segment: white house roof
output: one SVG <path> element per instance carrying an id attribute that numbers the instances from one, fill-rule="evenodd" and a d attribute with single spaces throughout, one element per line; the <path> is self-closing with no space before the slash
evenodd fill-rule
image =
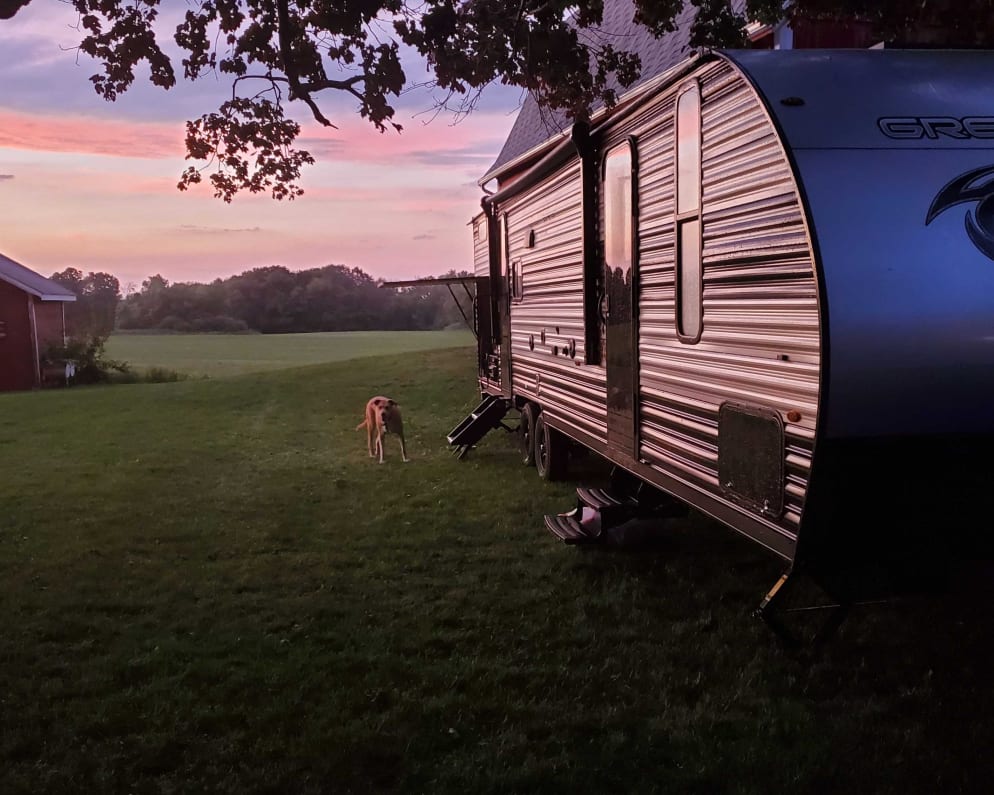
<path id="1" fill-rule="evenodd" d="M 56 282 L 44 277 L 15 261 L 5 256 L 0 253 L 0 280 L 8 283 L 44 301 L 52 301 L 71 302 L 76 300 L 76 295 L 66 288 Z"/>

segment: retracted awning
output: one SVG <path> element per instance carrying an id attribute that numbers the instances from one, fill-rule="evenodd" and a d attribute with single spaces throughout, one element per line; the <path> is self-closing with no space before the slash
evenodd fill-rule
<path id="1" fill-rule="evenodd" d="M 472 306 L 474 299 L 466 283 L 476 284 L 478 277 L 471 275 L 462 276 L 434 278 L 430 277 L 412 280 L 386 281 L 379 284 L 380 288 L 423 287 L 428 287 L 438 285 L 446 286 L 467 326 L 478 340 L 478 332 L 468 317 L 452 288 L 452 284 L 461 284 L 466 293 Z"/>
<path id="2" fill-rule="evenodd" d="M 448 277 L 437 277 L 439 278 L 428 277 L 419 279 L 399 281 L 386 281 L 379 284 L 380 287 L 401 287 L 422 286 L 464 284 L 467 282 L 475 282 L 478 277 L 471 275 L 466 276 Z"/>

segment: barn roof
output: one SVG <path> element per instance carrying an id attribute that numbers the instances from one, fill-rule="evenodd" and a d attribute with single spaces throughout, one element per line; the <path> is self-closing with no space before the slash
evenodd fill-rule
<path id="1" fill-rule="evenodd" d="M 58 283 L 46 278 L 0 253 L 0 280 L 8 283 L 44 301 L 55 301 L 70 302 L 76 300 L 76 295 L 72 292 Z"/>
<path id="2" fill-rule="evenodd" d="M 603 22 L 595 34 L 599 40 L 610 43 L 617 49 L 639 54 L 642 67 L 639 79 L 626 90 L 614 83 L 619 96 L 634 89 L 666 71 L 690 56 L 692 52 L 689 42 L 693 20 L 697 11 L 696 6 L 688 2 L 678 16 L 676 30 L 657 38 L 646 28 L 633 22 L 635 10 L 632 0 L 605 0 Z M 496 160 L 479 181 L 482 185 L 516 162 L 526 162 L 534 151 L 551 138 L 569 130 L 571 121 L 567 113 L 550 111 L 539 107 L 533 97 L 528 95 Z M 736 6 L 741 6 L 743 0 L 734 0 Z M 591 109 L 595 111 L 603 105 L 599 104 Z"/>

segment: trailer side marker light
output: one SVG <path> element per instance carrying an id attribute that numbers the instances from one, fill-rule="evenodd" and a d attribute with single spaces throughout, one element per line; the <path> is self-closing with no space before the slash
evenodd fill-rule
<path id="1" fill-rule="evenodd" d="M 802 418 L 802 413 L 796 410 L 791 410 L 786 415 L 789 422 L 795 423 L 799 422 Z"/>

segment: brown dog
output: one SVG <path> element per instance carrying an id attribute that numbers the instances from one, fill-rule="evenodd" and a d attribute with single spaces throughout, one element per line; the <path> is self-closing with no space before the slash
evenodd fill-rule
<path id="1" fill-rule="evenodd" d="M 384 444 L 383 440 L 386 433 L 394 433 L 399 437 L 403 461 L 408 463 L 404 436 L 402 418 L 399 406 L 394 400 L 381 396 L 375 396 L 367 402 L 364 421 L 357 426 L 356 431 L 365 427 L 367 431 L 367 445 L 369 456 L 374 457 L 379 454 L 379 463 L 383 463 Z"/>

